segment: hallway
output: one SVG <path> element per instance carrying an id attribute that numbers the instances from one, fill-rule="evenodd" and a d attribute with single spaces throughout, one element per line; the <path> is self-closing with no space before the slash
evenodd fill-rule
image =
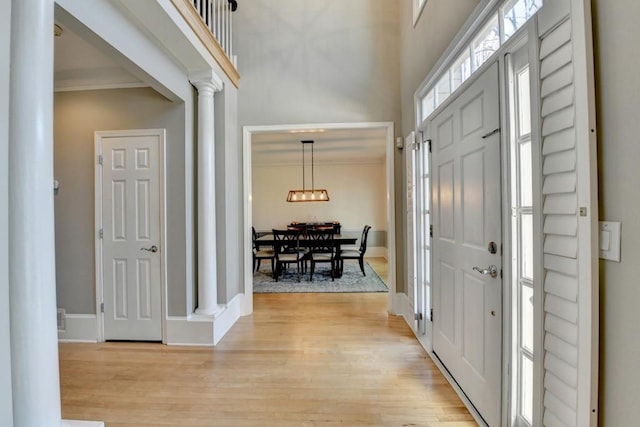
<path id="1" fill-rule="evenodd" d="M 240 319 L 216 348 L 176 347 L 142 343 L 60 344 L 61 385 L 63 419 L 104 420 L 107 427 L 160 426 L 276 426 L 280 427 L 319 426 L 400 426 L 469 427 L 476 425 L 460 400 L 417 341 L 402 318 L 387 315 L 387 294 L 263 294 L 254 296 L 254 314 Z"/>

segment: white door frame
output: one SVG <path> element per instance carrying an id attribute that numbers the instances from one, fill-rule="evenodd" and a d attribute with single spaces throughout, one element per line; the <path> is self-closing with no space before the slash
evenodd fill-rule
<path id="1" fill-rule="evenodd" d="M 386 129 L 386 172 L 387 202 L 386 206 L 387 212 L 388 286 L 388 308 L 391 314 L 399 313 L 399 306 L 396 295 L 396 273 L 395 200 L 395 157 L 394 126 L 393 122 L 362 122 L 360 123 L 323 123 L 288 125 L 243 126 L 243 206 L 244 228 L 244 299 L 242 314 L 247 315 L 253 313 L 253 289 L 252 258 L 251 251 L 247 249 L 252 247 L 252 237 L 251 233 L 252 219 L 252 162 L 251 151 L 252 135 L 267 132 L 285 132 L 295 130 L 319 129 L 335 130 Z"/>
<path id="2" fill-rule="evenodd" d="M 422 309 L 418 304 L 420 300 L 418 287 L 417 283 L 420 276 L 417 272 L 416 264 L 418 260 L 416 256 L 416 247 L 420 247 L 420 240 L 416 231 L 419 226 L 419 220 L 416 214 L 416 208 L 420 199 L 418 195 L 419 188 L 416 177 L 417 170 L 420 168 L 415 165 L 416 136 L 416 132 L 412 131 L 404 139 L 404 155 L 405 170 L 404 179 L 406 187 L 405 190 L 405 201 L 406 205 L 405 220 L 405 233 L 406 239 L 405 246 L 406 290 L 409 306 L 413 309 L 405 314 L 407 323 L 411 326 L 416 335 L 421 334 L 421 322 L 418 313 L 422 313 Z"/>
<path id="3" fill-rule="evenodd" d="M 162 342 L 167 343 L 166 330 L 167 304 L 166 289 L 167 280 L 166 261 L 166 181 L 165 177 L 166 169 L 165 161 L 166 129 L 138 129 L 132 130 L 98 131 L 94 132 L 94 182 L 95 206 L 94 210 L 95 264 L 96 294 L 97 342 L 105 342 L 104 329 L 103 294 L 104 290 L 103 277 L 103 240 L 100 236 L 100 231 L 103 227 L 102 203 L 103 193 L 102 189 L 103 179 L 102 161 L 103 149 L 102 139 L 106 137 L 151 136 L 157 136 L 160 142 L 159 153 L 159 169 L 160 239 L 160 253 L 161 309 Z"/>

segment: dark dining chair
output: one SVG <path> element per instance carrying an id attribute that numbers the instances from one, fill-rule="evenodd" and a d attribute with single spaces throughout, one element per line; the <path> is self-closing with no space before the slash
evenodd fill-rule
<path id="1" fill-rule="evenodd" d="M 296 264 L 297 268 L 297 277 L 299 282 L 306 260 L 307 254 L 306 250 L 300 247 L 300 240 L 301 234 L 300 230 L 290 229 L 283 230 L 273 229 L 272 231 L 275 243 L 274 247 L 275 259 L 275 280 L 278 281 L 280 275 L 284 273 L 286 267 L 292 264 Z"/>
<path id="2" fill-rule="evenodd" d="M 334 281 L 334 273 L 338 267 L 337 262 L 336 251 L 334 243 L 334 231 L 332 226 L 327 229 L 315 229 L 307 231 L 307 239 L 310 241 L 308 258 L 310 262 L 310 269 L 309 280 L 312 281 L 316 263 L 330 263 L 330 273 L 332 281 Z"/>
<path id="3" fill-rule="evenodd" d="M 344 265 L 344 260 L 349 260 L 351 259 L 359 261 L 360 268 L 364 276 L 366 276 L 364 265 L 364 256 L 366 252 L 367 246 L 367 240 L 369 231 L 372 227 L 368 225 L 365 225 L 361 236 L 360 243 L 360 247 L 355 249 L 344 249 L 340 251 L 339 258 L 339 268 L 342 273 Z"/>
<path id="4" fill-rule="evenodd" d="M 259 270 L 260 266 L 262 260 L 270 260 L 271 264 L 271 268 L 272 274 L 275 278 L 275 254 L 274 250 L 272 246 L 264 246 L 259 244 L 257 240 L 258 238 L 257 233 L 254 227 L 252 226 L 253 253 L 253 271 L 256 272 Z"/>

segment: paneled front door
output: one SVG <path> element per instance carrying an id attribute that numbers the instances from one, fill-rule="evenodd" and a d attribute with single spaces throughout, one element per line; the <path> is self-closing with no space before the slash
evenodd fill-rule
<path id="1" fill-rule="evenodd" d="M 502 306 L 501 255 L 501 173 L 499 123 L 499 91 L 498 68 L 496 63 L 489 68 L 428 123 L 432 140 L 433 212 L 433 349 L 489 426 L 499 426 L 501 417 Z"/>

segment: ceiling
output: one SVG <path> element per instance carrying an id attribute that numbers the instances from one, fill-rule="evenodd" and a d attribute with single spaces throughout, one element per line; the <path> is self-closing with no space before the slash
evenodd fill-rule
<path id="1" fill-rule="evenodd" d="M 273 165 L 302 164 L 302 147 L 301 140 L 313 140 L 314 160 L 315 164 L 330 163 L 383 163 L 386 157 L 386 128 L 339 129 L 333 126 L 329 129 L 300 126 L 296 125 L 294 130 L 265 131 L 252 133 L 252 162 L 256 165 Z M 89 90 L 148 86 L 120 65 L 124 62 L 105 43 L 92 37 L 90 41 L 79 35 L 67 26 L 57 22 L 62 31 L 62 35 L 55 37 L 54 62 L 54 86 L 56 91 Z M 307 162 L 311 161 L 309 145 L 305 148 Z"/>
<path id="2" fill-rule="evenodd" d="M 87 41 L 67 27 L 59 23 L 55 23 L 63 32 L 58 36 L 54 37 L 54 87 L 56 91 L 85 90 L 116 88 L 148 86 L 123 68 L 118 61 L 99 47 Z"/>
<path id="3" fill-rule="evenodd" d="M 315 129 L 269 132 L 252 134 L 252 161 L 254 165 L 263 165 L 274 164 L 285 165 L 302 163 L 302 140 L 313 140 L 314 163 L 318 164 L 327 163 L 384 163 L 386 156 L 386 128 L 371 128 L 353 129 Z M 311 162 L 311 146 L 305 145 L 306 164 Z"/>

